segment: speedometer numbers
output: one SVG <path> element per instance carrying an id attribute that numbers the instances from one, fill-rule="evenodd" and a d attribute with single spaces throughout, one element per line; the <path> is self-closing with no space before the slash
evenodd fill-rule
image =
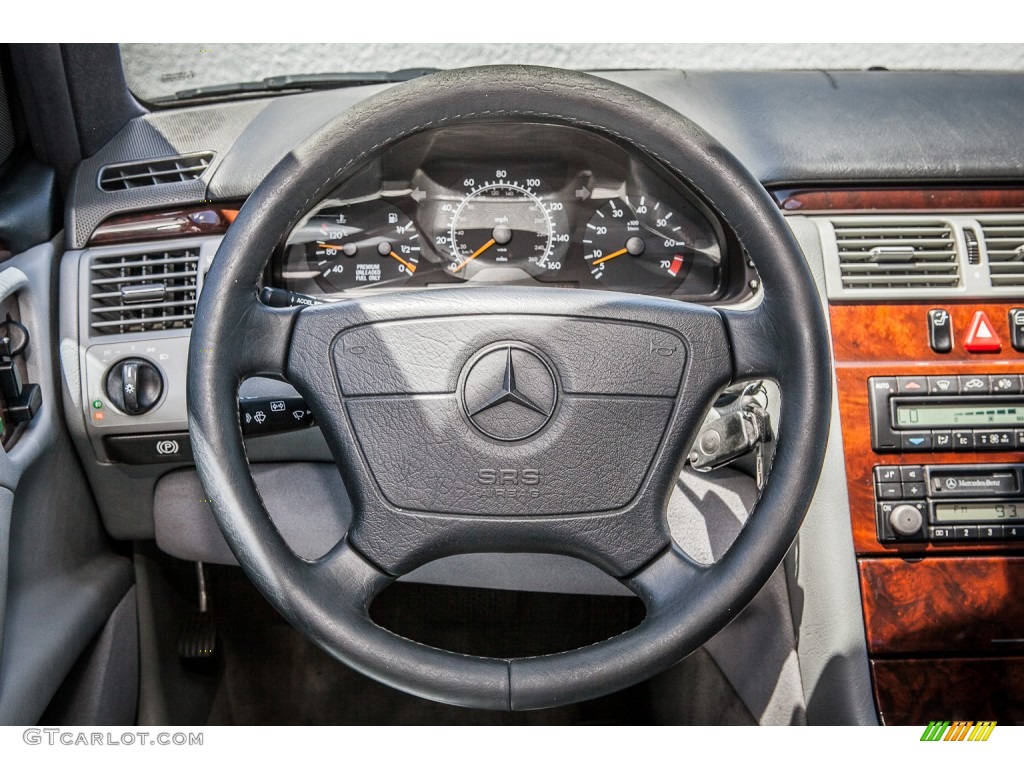
<path id="1" fill-rule="evenodd" d="M 669 292 L 684 280 L 691 266 L 693 251 L 685 241 L 681 222 L 673 221 L 677 214 L 657 200 L 642 196 L 632 202 L 629 198 L 610 200 L 597 210 L 586 226 L 583 237 L 584 257 L 594 278 L 611 288 L 657 293 Z"/>
<path id="2" fill-rule="evenodd" d="M 394 205 L 379 199 L 349 204 L 324 206 L 311 215 L 289 245 L 289 250 L 300 249 L 299 258 L 289 255 L 290 264 L 306 263 L 307 269 L 284 274 L 285 279 L 310 278 L 327 293 L 350 289 L 401 285 L 417 271 L 420 254 L 419 235 L 411 219 Z"/>
<path id="3" fill-rule="evenodd" d="M 446 272 L 467 279 L 486 266 L 515 266 L 533 276 L 560 270 L 569 235 L 560 231 L 559 221 L 563 203 L 543 199 L 540 179 L 527 178 L 522 180 L 511 179 L 506 171 L 498 169 L 492 179 L 463 178 L 460 184 L 466 193 L 459 201 L 443 204 L 441 212 L 448 215 L 445 234 L 436 237 L 436 245 L 446 259 Z"/>

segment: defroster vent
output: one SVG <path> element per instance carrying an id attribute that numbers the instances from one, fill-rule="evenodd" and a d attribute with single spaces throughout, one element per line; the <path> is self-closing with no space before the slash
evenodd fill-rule
<path id="1" fill-rule="evenodd" d="M 196 309 L 199 256 L 198 247 L 120 255 L 95 255 L 90 263 L 90 328 L 94 334 L 117 334 L 145 331 L 191 328 Z"/>
<path id="2" fill-rule="evenodd" d="M 209 167 L 215 156 L 211 151 L 201 153 L 105 166 L 100 171 L 98 181 L 99 188 L 106 193 L 177 182 L 193 181 L 199 178 Z"/>

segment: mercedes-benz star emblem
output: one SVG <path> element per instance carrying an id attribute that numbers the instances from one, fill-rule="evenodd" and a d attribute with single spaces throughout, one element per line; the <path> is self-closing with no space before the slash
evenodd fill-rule
<path id="1" fill-rule="evenodd" d="M 462 386 L 463 407 L 472 424 L 487 436 L 504 441 L 522 440 L 535 434 L 548 422 L 555 409 L 557 390 L 552 369 L 540 355 L 522 345 L 513 343 L 501 343 L 484 349 L 468 362 Z"/>

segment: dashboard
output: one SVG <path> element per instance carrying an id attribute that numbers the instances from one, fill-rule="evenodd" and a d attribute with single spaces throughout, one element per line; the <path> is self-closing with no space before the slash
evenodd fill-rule
<path id="1" fill-rule="evenodd" d="M 775 196 L 820 282 L 821 297 L 829 306 L 837 387 L 833 427 L 826 465 L 801 541 L 799 581 L 807 625 L 826 628 L 801 634 L 800 665 L 809 689 L 836 679 L 830 697 L 852 722 L 865 704 L 889 723 L 917 722 L 923 716 L 973 718 L 990 713 L 966 685 L 957 694 L 946 680 L 1024 680 L 1024 619 L 1015 596 L 1024 585 L 1024 564 L 1017 525 L 992 517 L 993 504 L 1024 502 L 1023 433 L 1007 445 L 941 450 L 941 444 L 878 447 L 876 437 L 880 410 L 871 406 L 871 379 L 895 381 L 894 397 L 923 398 L 913 379 L 1013 380 L 1017 400 L 1024 367 L 1012 320 L 1022 308 L 1019 265 L 1024 257 L 1020 99 L 995 100 L 1020 86 L 1020 76 L 883 73 L 716 73 L 639 72 L 607 74 L 687 114 L 727 145 Z M 757 293 L 756 253 L 742 253 L 729 229 L 698 194 L 636 146 L 575 129 L 534 122 L 437 129 L 416 134 L 366 162 L 284 233 L 264 276 L 264 284 L 330 302 L 366 292 L 445 286 L 530 285 L 632 292 L 716 305 L 738 303 Z M 67 230 L 70 248 L 61 263 L 62 351 L 72 429 L 110 532 L 118 539 L 167 541 L 154 532 L 154 489 L 169 470 L 188 471 L 184 389 L 191 311 L 233 213 L 277 162 L 327 119 L 375 92 L 364 88 L 146 114 L 81 165 L 69 191 Z M 97 193 L 96 180 L 108 166 L 210 151 L 210 165 L 199 180 Z M 972 477 L 988 471 L 1013 476 L 1013 493 L 957 497 L 964 538 L 943 541 L 945 501 L 931 492 L 920 498 L 914 482 L 953 468 Z M 111 366 L 129 357 L 153 358 L 165 385 L 153 409 L 140 415 L 121 414 L 103 389 Z M 135 280 L 138 262 L 167 264 L 158 280 L 187 306 L 179 311 L 100 306 L 92 280 Z M 307 430 L 247 440 L 253 462 L 331 461 L 325 447 Z M 300 412 L 282 382 L 246 382 L 243 393 L 283 404 L 270 420 Z M 972 352 L 963 344 L 978 311 L 985 312 L 1002 349 Z M 931 312 L 948 318 L 951 350 L 931 343 Z M 207 514 L 171 508 L 179 529 Z M 897 503 L 918 509 L 914 527 L 895 514 Z M 967 115 L 988 114 L 986 131 L 971 131 Z M 895 99 L 914 95 L 914 109 L 892 110 Z M 210 128 L 195 130 L 197 110 L 210 117 Z M 1020 702 L 1019 686 L 1000 695 L 1003 702 Z M 947 429 L 932 426 L 927 439 L 938 441 Z M 990 715 L 1020 719 L 1020 709 Z"/>
<path id="2" fill-rule="evenodd" d="M 729 272 L 744 273 L 743 263 L 730 264 L 731 249 L 720 222 L 698 198 L 664 170 L 624 146 L 585 130 L 539 123 L 511 124 L 505 122 L 437 129 L 407 138 L 372 160 L 305 214 L 283 243 L 272 264 L 270 281 L 287 290 L 330 299 L 347 293 L 459 284 L 542 285 L 612 290 L 672 297 L 689 301 L 712 301 L 730 294 Z"/>

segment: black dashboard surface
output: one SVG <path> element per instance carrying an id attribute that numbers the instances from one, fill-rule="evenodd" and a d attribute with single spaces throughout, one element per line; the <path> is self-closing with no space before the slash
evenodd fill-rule
<path id="1" fill-rule="evenodd" d="M 822 71 L 734 73 L 665 71 L 603 72 L 603 76 L 644 92 L 688 116 L 723 143 L 767 186 L 809 182 L 980 181 L 1018 180 L 1024 171 L 1024 106 L 1018 96 L 1024 87 L 1024 73 L 826 72 Z M 326 120 L 381 89 L 371 86 L 162 111 L 136 118 L 113 140 L 80 165 L 70 192 L 67 227 L 72 247 L 83 247 L 95 226 L 113 213 L 209 200 L 243 200 L 276 163 Z M 207 150 L 217 154 L 205 182 L 166 186 L 147 195 L 133 189 L 130 194 L 100 193 L 95 176 L 105 164 Z"/>

